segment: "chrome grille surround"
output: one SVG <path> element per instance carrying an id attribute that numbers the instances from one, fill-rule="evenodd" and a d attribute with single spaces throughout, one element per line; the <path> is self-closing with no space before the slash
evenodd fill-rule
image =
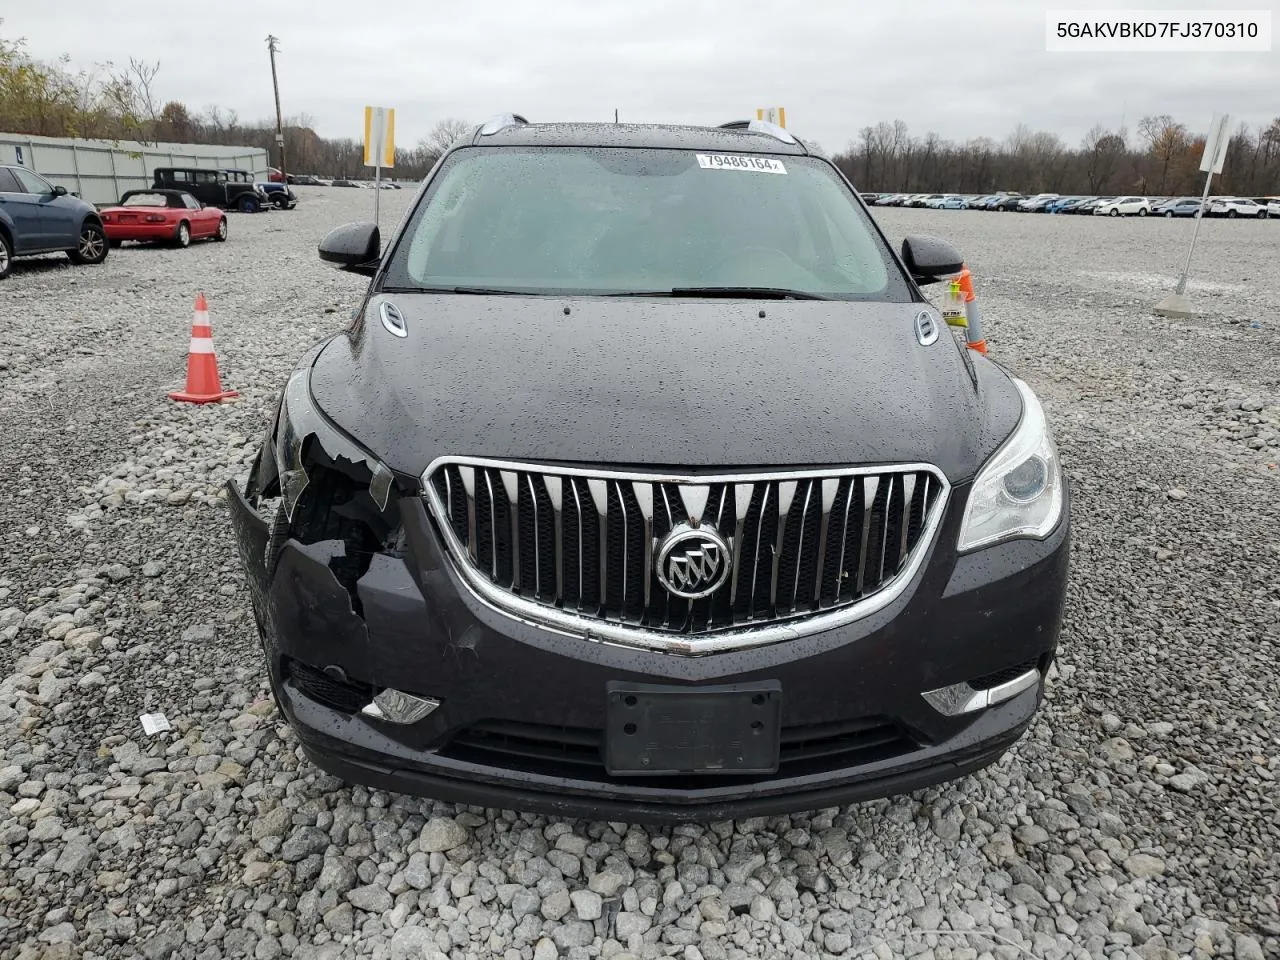
<path id="1" fill-rule="evenodd" d="M 751 471 L 729 474 L 677 474 L 664 471 L 588 469 L 528 461 L 446 456 L 435 459 L 422 476 L 424 497 L 459 577 L 479 600 L 502 614 L 573 637 L 682 655 L 699 655 L 765 645 L 814 634 L 858 620 L 888 606 L 909 587 L 934 542 L 949 500 L 950 484 L 937 466 L 921 463 L 807 470 Z M 728 581 L 710 599 L 689 601 L 670 596 L 659 583 L 652 566 L 666 531 L 690 518 L 714 525 L 731 549 L 733 566 Z M 810 596 L 800 567 L 817 568 Z M 613 542 L 618 563 L 607 561 Z"/>

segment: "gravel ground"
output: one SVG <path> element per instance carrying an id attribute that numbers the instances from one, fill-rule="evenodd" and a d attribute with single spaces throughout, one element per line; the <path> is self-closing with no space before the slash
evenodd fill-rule
<path id="1" fill-rule="evenodd" d="M 892 800 L 795 816 L 663 829 L 542 818 L 440 804 L 342 785 L 307 764 L 270 701 L 220 488 L 228 476 L 243 476 L 289 367 L 306 345 L 345 322 L 365 281 L 319 264 L 314 246 L 327 227 L 365 215 L 371 194 L 303 187 L 296 212 L 231 217 L 231 242 L 176 251 L 124 247 L 98 268 L 70 268 L 61 257 L 18 264 L 0 292 L 0 524 L 0 957 L 504 958 L 920 957 L 950 960 L 1030 957 L 1257 958 L 1280 956 L 1277 652 L 1280 618 L 1280 315 L 1280 223 L 1206 221 L 1190 293 L 1210 313 L 1194 322 L 1153 319 L 1148 307 L 1173 285 L 1191 223 L 909 210 L 876 213 L 892 239 L 918 230 L 951 238 L 970 258 L 993 352 L 1044 396 L 1076 494 L 1074 562 L 1061 662 L 1044 710 L 1028 735 L 998 766 L 953 784 Z M 197 408 L 164 399 L 182 381 L 192 302 L 200 289 L 208 296 L 224 384 L 242 391 L 239 401 Z M 148 738 L 137 718 L 163 711 L 174 729 Z M 384 217 L 399 215 L 410 195 L 387 193 Z"/>

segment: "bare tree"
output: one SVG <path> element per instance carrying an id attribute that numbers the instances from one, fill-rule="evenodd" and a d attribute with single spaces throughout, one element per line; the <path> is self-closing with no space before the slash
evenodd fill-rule
<path id="1" fill-rule="evenodd" d="M 1187 153 L 1191 145 L 1187 129 L 1184 124 L 1174 121 L 1172 117 L 1166 114 L 1155 116 L 1144 116 L 1139 123 L 1139 132 L 1148 145 L 1150 153 L 1157 165 L 1158 175 L 1156 190 L 1161 195 L 1166 194 L 1178 158 Z"/>
<path id="2" fill-rule="evenodd" d="M 462 120 L 454 118 L 447 118 L 437 123 L 431 131 L 419 144 L 425 156 L 430 156 L 433 164 L 454 142 L 472 129 L 472 125 Z"/>
<path id="3" fill-rule="evenodd" d="M 1083 139 L 1081 147 L 1086 163 L 1086 172 L 1089 193 L 1097 193 L 1107 190 L 1125 152 L 1124 142 L 1118 134 L 1108 131 L 1100 124 L 1095 124 Z"/>

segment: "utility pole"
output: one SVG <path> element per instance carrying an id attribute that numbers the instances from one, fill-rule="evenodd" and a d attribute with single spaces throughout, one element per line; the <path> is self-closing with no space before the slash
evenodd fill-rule
<path id="1" fill-rule="evenodd" d="M 618 110 L 619 109 L 615 108 L 615 124 L 618 124 L 619 120 L 618 119 Z"/>
<path id="2" fill-rule="evenodd" d="M 277 51 L 278 38 L 270 34 L 266 39 L 270 56 L 274 95 L 277 117 L 277 127 L 276 142 L 279 148 L 279 166 L 282 182 L 288 183 L 287 179 L 285 145 L 276 67 L 275 55 Z"/>

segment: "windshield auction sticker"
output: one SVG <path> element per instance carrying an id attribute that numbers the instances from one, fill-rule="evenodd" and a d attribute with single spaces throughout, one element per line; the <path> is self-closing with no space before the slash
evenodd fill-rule
<path id="1" fill-rule="evenodd" d="M 732 170 L 778 174 L 786 174 L 786 168 L 781 161 L 768 157 L 743 155 L 697 154 L 697 160 L 700 167 L 704 169 Z"/>

